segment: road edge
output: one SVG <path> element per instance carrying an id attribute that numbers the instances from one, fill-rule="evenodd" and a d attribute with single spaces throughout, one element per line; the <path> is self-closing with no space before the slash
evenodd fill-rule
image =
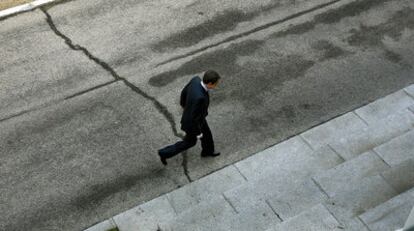
<path id="1" fill-rule="evenodd" d="M 20 5 L 10 8 L 4 10 L 0 10 L 0 19 L 1 19 L 17 14 L 32 10 L 34 9 L 53 2 L 60 1 L 58 0 L 35 0 L 35 1 L 28 3 Z"/>

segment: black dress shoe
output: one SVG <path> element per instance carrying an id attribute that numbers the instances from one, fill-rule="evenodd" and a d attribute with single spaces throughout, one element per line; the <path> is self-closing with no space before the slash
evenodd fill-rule
<path id="1" fill-rule="evenodd" d="M 209 154 L 201 153 L 201 156 L 204 157 L 215 157 L 220 155 L 222 153 L 219 152 L 214 153 Z"/>
<path id="2" fill-rule="evenodd" d="M 166 166 L 168 164 L 166 160 L 166 158 L 162 157 L 161 153 L 158 151 L 158 154 L 163 165 Z"/>
<path id="3" fill-rule="evenodd" d="M 160 156 L 160 159 L 163 165 L 166 166 L 168 164 L 166 160 L 167 159 Z"/>

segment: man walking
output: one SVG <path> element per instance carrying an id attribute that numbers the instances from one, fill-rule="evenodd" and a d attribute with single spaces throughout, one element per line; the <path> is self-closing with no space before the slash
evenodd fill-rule
<path id="1" fill-rule="evenodd" d="M 215 88 L 218 84 L 220 77 L 218 73 L 212 70 L 209 70 L 204 73 L 202 81 L 198 76 L 192 78 L 190 82 L 185 86 L 181 93 L 180 100 L 180 104 L 183 108 L 183 112 L 181 122 L 181 128 L 186 134 L 183 140 L 158 150 L 161 161 L 164 165 L 168 165 L 166 159 L 174 156 L 181 152 L 193 147 L 196 143 L 198 137 L 201 141 L 202 150 L 201 157 L 216 156 L 220 155 L 220 153 L 214 151 L 214 143 L 211 131 L 205 118 L 208 114 L 209 98 L 208 90 Z"/>

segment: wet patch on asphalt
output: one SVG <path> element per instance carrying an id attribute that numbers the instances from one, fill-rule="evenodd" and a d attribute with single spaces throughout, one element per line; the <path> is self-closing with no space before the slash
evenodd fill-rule
<path id="1" fill-rule="evenodd" d="M 364 47 L 364 48 L 376 46 L 382 46 L 384 37 L 387 36 L 397 40 L 399 39 L 405 29 L 414 29 L 414 10 L 410 8 L 404 8 L 406 9 L 397 12 L 386 22 L 376 26 L 369 26 L 361 25 L 359 29 L 353 29 L 350 31 L 351 35 L 347 40 L 348 43 L 353 46 Z"/>
<path id="2" fill-rule="evenodd" d="M 329 41 L 327 40 L 320 40 L 310 45 L 312 48 L 323 53 L 321 59 L 320 57 L 319 61 L 323 61 L 336 58 L 350 54 L 350 53 L 338 46 L 336 46 Z"/>
<path id="3" fill-rule="evenodd" d="M 284 31 L 276 32 L 272 37 L 285 37 L 289 35 L 298 35 L 303 34 L 312 30 L 319 24 L 332 24 L 340 22 L 343 19 L 349 17 L 354 17 L 360 15 L 360 14 L 369 10 L 374 7 L 376 7 L 386 3 L 393 0 L 368 0 L 364 1 L 357 1 L 329 11 L 316 15 L 312 21 L 307 22 L 293 26 Z"/>
<path id="4" fill-rule="evenodd" d="M 414 10 L 407 7 L 402 10 L 395 13 L 389 20 L 384 23 L 374 26 L 369 26 L 361 25 L 360 28 L 349 31 L 351 35 L 345 40 L 352 46 L 359 47 L 366 49 L 373 47 L 378 47 L 384 50 L 384 56 L 388 61 L 402 65 L 408 67 L 404 62 L 403 57 L 399 54 L 387 48 L 386 44 L 384 44 L 384 38 L 388 37 L 398 41 L 402 35 L 404 30 L 408 29 L 413 30 L 414 28 Z"/>
<path id="5" fill-rule="evenodd" d="M 229 10 L 217 15 L 210 20 L 199 25 L 194 26 L 178 33 L 172 35 L 163 40 L 151 45 L 151 48 L 155 51 L 160 52 L 164 52 L 170 49 L 192 46 L 203 40 L 216 34 L 233 30 L 240 22 L 248 21 L 281 5 L 283 3 L 274 3 L 266 7 L 262 7 L 258 10 L 250 12 L 244 12 L 240 10 Z M 343 19 L 343 18 L 356 16 L 372 8 L 393 0 L 366 0 L 364 1 L 357 1 L 329 11 L 316 16 L 313 21 L 304 23 L 293 27 L 283 32 L 279 32 L 277 36 L 285 36 L 291 34 L 302 34 L 314 28 L 318 24 L 331 24 L 336 23 Z"/>
<path id="6" fill-rule="evenodd" d="M 203 40 L 210 37 L 223 32 L 231 31 L 236 28 L 238 24 L 243 22 L 250 21 L 256 17 L 260 15 L 270 11 L 281 5 L 286 4 L 279 1 L 273 1 L 272 3 L 266 6 L 262 6 L 255 10 L 248 12 L 243 11 L 238 9 L 231 9 L 220 13 L 212 18 L 212 19 L 200 24 L 171 35 L 163 40 L 158 42 L 151 45 L 151 48 L 155 51 L 160 52 L 164 52 L 168 50 L 182 47 L 186 47 L 194 45 Z M 197 14 L 203 15 L 202 11 Z M 288 1 L 286 2 L 290 3 L 293 1 Z"/>
<path id="7" fill-rule="evenodd" d="M 390 61 L 397 64 L 401 64 L 403 60 L 403 57 L 399 54 L 389 50 L 385 50 L 384 53 L 385 58 Z"/>
<path id="8" fill-rule="evenodd" d="M 225 74 L 238 72 L 238 66 L 236 62 L 238 56 L 244 56 L 252 54 L 255 51 L 260 48 L 264 41 L 256 40 L 249 40 L 236 44 L 231 44 L 228 48 L 207 53 L 201 55 L 182 65 L 175 70 L 170 71 L 159 74 L 150 78 L 149 83 L 151 86 L 158 87 L 163 87 L 174 81 L 179 78 L 196 73 L 199 73 L 201 68 L 215 69 L 216 70 L 223 75 Z M 223 66 L 224 63 L 228 65 Z"/>
<path id="9" fill-rule="evenodd" d="M 169 49 L 174 48 L 185 47 L 193 45 L 206 38 L 210 37 L 214 34 L 233 30 L 240 22 L 249 21 L 257 15 L 254 13 L 246 13 L 240 10 L 227 10 L 208 21 L 196 26 L 189 28 L 182 32 L 174 34 L 164 40 L 150 46 L 152 49 L 158 52 L 163 52 Z"/>

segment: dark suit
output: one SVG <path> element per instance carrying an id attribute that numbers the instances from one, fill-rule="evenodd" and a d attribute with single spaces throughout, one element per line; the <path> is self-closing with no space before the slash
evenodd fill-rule
<path id="1" fill-rule="evenodd" d="M 203 87 L 201 84 L 201 79 L 197 76 L 192 78 L 190 82 L 185 86 L 181 93 L 180 100 L 180 104 L 183 108 L 183 112 L 181 120 L 181 128 L 186 134 L 183 140 L 159 150 L 160 157 L 169 158 L 194 146 L 197 141 L 197 135 L 204 134 L 201 139 L 202 151 L 203 154 L 210 154 L 214 153 L 214 143 L 211 131 L 205 118 L 208 114 L 209 98 L 209 94 Z"/>

